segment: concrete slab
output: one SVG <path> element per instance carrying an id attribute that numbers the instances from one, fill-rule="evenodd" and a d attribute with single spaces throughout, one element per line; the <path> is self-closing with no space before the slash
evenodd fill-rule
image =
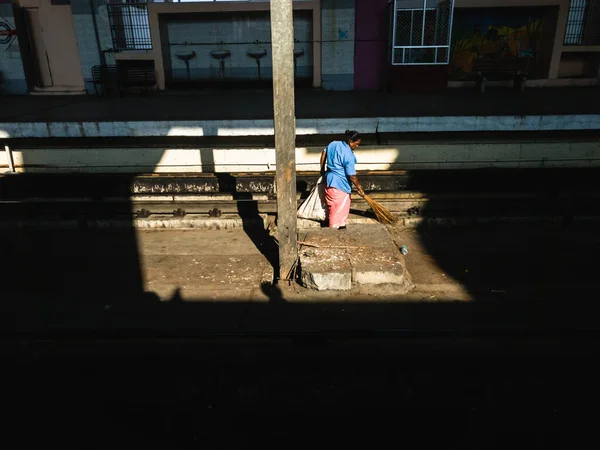
<path id="1" fill-rule="evenodd" d="M 304 286 L 316 290 L 350 290 L 352 287 L 352 269 L 348 252 L 343 249 L 313 248 L 300 248 L 301 281 Z M 313 241 L 317 241 L 314 236 L 308 239 Z M 325 233 L 331 230 L 324 230 Z"/>
<path id="2" fill-rule="evenodd" d="M 531 89 L 523 94 L 503 89 L 491 91 L 482 96 L 474 90 L 449 90 L 442 93 L 391 94 L 367 92 L 327 92 L 320 90 L 303 90 L 296 95 L 297 136 L 336 134 L 347 128 L 357 128 L 364 133 L 427 132 L 490 131 L 592 130 L 600 128 L 600 106 L 587 100 L 598 95 L 598 87 L 581 88 Z M 0 139 L 79 137 L 177 137 L 273 136 L 272 105 L 272 91 L 230 91 L 190 92 L 183 95 L 165 93 L 148 97 L 115 98 L 77 97 L 9 97 L 5 111 L 0 111 Z"/>
<path id="3" fill-rule="evenodd" d="M 110 137 L 119 138 L 148 137 L 227 137 L 274 136 L 274 128 L 271 121 L 231 120 L 228 127 L 221 129 L 221 121 L 203 121 L 194 126 L 182 127 L 178 121 L 160 121 L 155 123 L 138 121 L 110 122 L 110 127 L 105 126 L 100 133 L 87 134 L 86 130 L 95 122 L 61 122 L 58 127 L 48 127 L 53 122 L 42 122 L 28 123 L 26 128 L 19 122 L 0 122 L 0 139 L 17 139 L 84 138 Z M 526 116 L 526 120 L 521 116 L 436 116 L 428 117 L 360 118 L 361 130 L 364 134 L 423 132 L 437 133 L 446 132 L 495 132 L 499 131 L 514 132 L 539 131 L 586 131 L 600 129 L 600 114 L 590 114 L 588 115 L 538 115 Z M 328 126 L 319 126 L 319 119 L 306 119 L 298 120 L 297 136 L 326 135 L 337 135 L 347 126 L 348 118 L 333 118 L 328 120 Z"/>
<path id="4" fill-rule="evenodd" d="M 386 228 L 379 224 L 351 224 L 343 231 L 326 228 L 301 230 L 299 234 L 300 250 L 301 281 L 305 287 L 320 290 L 349 290 L 356 285 L 395 285 L 397 293 L 408 292 L 413 286 L 411 278 L 406 269 L 404 259 Z"/>
<path id="5" fill-rule="evenodd" d="M 363 216 L 355 214 L 350 214 L 348 221 L 350 225 L 365 224 L 372 225 L 376 225 L 379 223 L 377 221 L 368 217 Z M 321 222 L 305 219 L 299 218 L 297 222 L 298 229 L 302 230 L 311 229 L 321 229 L 322 227 Z"/>
<path id="6" fill-rule="evenodd" d="M 154 215 L 147 219 L 137 219 L 133 221 L 133 227 L 140 228 L 162 229 L 166 228 L 179 229 L 188 229 L 192 228 L 201 229 L 223 229 L 242 228 L 245 226 L 257 226 L 264 229 L 266 226 L 267 214 L 260 214 L 254 218 L 242 218 L 236 215 L 230 215 L 214 218 L 202 216 L 194 217 L 194 215 L 189 215 L 183 218 L 178 218 L 171 216 Z"/>

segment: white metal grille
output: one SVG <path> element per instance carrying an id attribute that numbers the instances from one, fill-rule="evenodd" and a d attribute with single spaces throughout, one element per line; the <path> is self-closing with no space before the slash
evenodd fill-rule
<path id="1" fill-rule="evenodd" d="M 394 10 L 392 56 L 392 65 L 400 65 L 448 64 L 452 23 L 454 7 L 454 0 L 394 0 Z"/>
<path id="2" fill-rule="evenodd" d="M 564 40 L 564 45 L 600 45 L 600 0 L 571 0 L 569 10 L 565 35 Z"/>
<path id="3" fill-rule="evenodd" d="M 152 46 L 148 14 L 148 6 L 146 0 L 133 0 L 126 3 L 107 3 L 109 21 L 112 35 L 113 46 L 116 51 L 133 50 L 151 50 Z"/>

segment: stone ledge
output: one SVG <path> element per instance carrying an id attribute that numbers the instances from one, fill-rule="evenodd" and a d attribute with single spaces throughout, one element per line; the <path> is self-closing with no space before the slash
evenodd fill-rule
<path id="1" fill-rule="evenodd" d="M 350 214 L 348 221 L 350 225 L 362 225 L 367 224 L 372 225 L 376 225 L 379 223 L 374 219 L 358 215 Z M 324 228 L 321 226 L 321 222 L 305 219 L 298 218 L 297 222 L 297 226 L 299 230 L 306 229 L 317 229 Z"/>
<path id="2" fill-rule="evenodd" d="M 300 281 L 306 287 L 318 290 L 349 290 L 361 285 L 396 285 L 399 294 L 408 292 L 414 287 L 403 258 L 386 228 L 379 224 L 351 224 L 343 231 L 326 228 L 313 228 L 301 230 L 299 234 L 300 248 Z"/>
<path id="3" fill-rule="evenodd" d="M 156 215 L 146 219 L 59 219 L 10 219 L 0 220 L 0 229 L 17 229 L 21 228 L 40 229 L 120 229 L 127 228 L 150 229 L 228 229 L 248 227 L 259 227 L 266 228 L 268 214 L 259 214 L 259 218 L 243 219 L 236 215 L 217 218 L 188 216 L 183 218 L 176 218 L 171 215 L 167 216 Z"/>

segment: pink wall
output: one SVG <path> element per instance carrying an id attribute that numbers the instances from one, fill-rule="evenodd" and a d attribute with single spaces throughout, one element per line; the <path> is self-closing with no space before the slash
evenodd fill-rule
<path id="1" fill-rule="evenodd" d="M 389 28 L 388 7 L 389 0 L 356 0 L 356 28 L 354 80 L 355 89 L 382 89 L 385 83 L 383 79 L 387 65 L 388 51 L 388 32 Z"/>

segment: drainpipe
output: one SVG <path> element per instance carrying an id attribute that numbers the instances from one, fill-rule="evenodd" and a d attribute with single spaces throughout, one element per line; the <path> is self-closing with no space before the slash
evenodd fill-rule
<path id="1" fill-rule="evenodd" d="M 98 27 L 95 7 L 94 0 L 89 0 L 95 33 L 97 48 L 100 60 L 101 65 L 106 65 L 106 59 L 105 55 L 102 51 L 101 47 Z"/>

